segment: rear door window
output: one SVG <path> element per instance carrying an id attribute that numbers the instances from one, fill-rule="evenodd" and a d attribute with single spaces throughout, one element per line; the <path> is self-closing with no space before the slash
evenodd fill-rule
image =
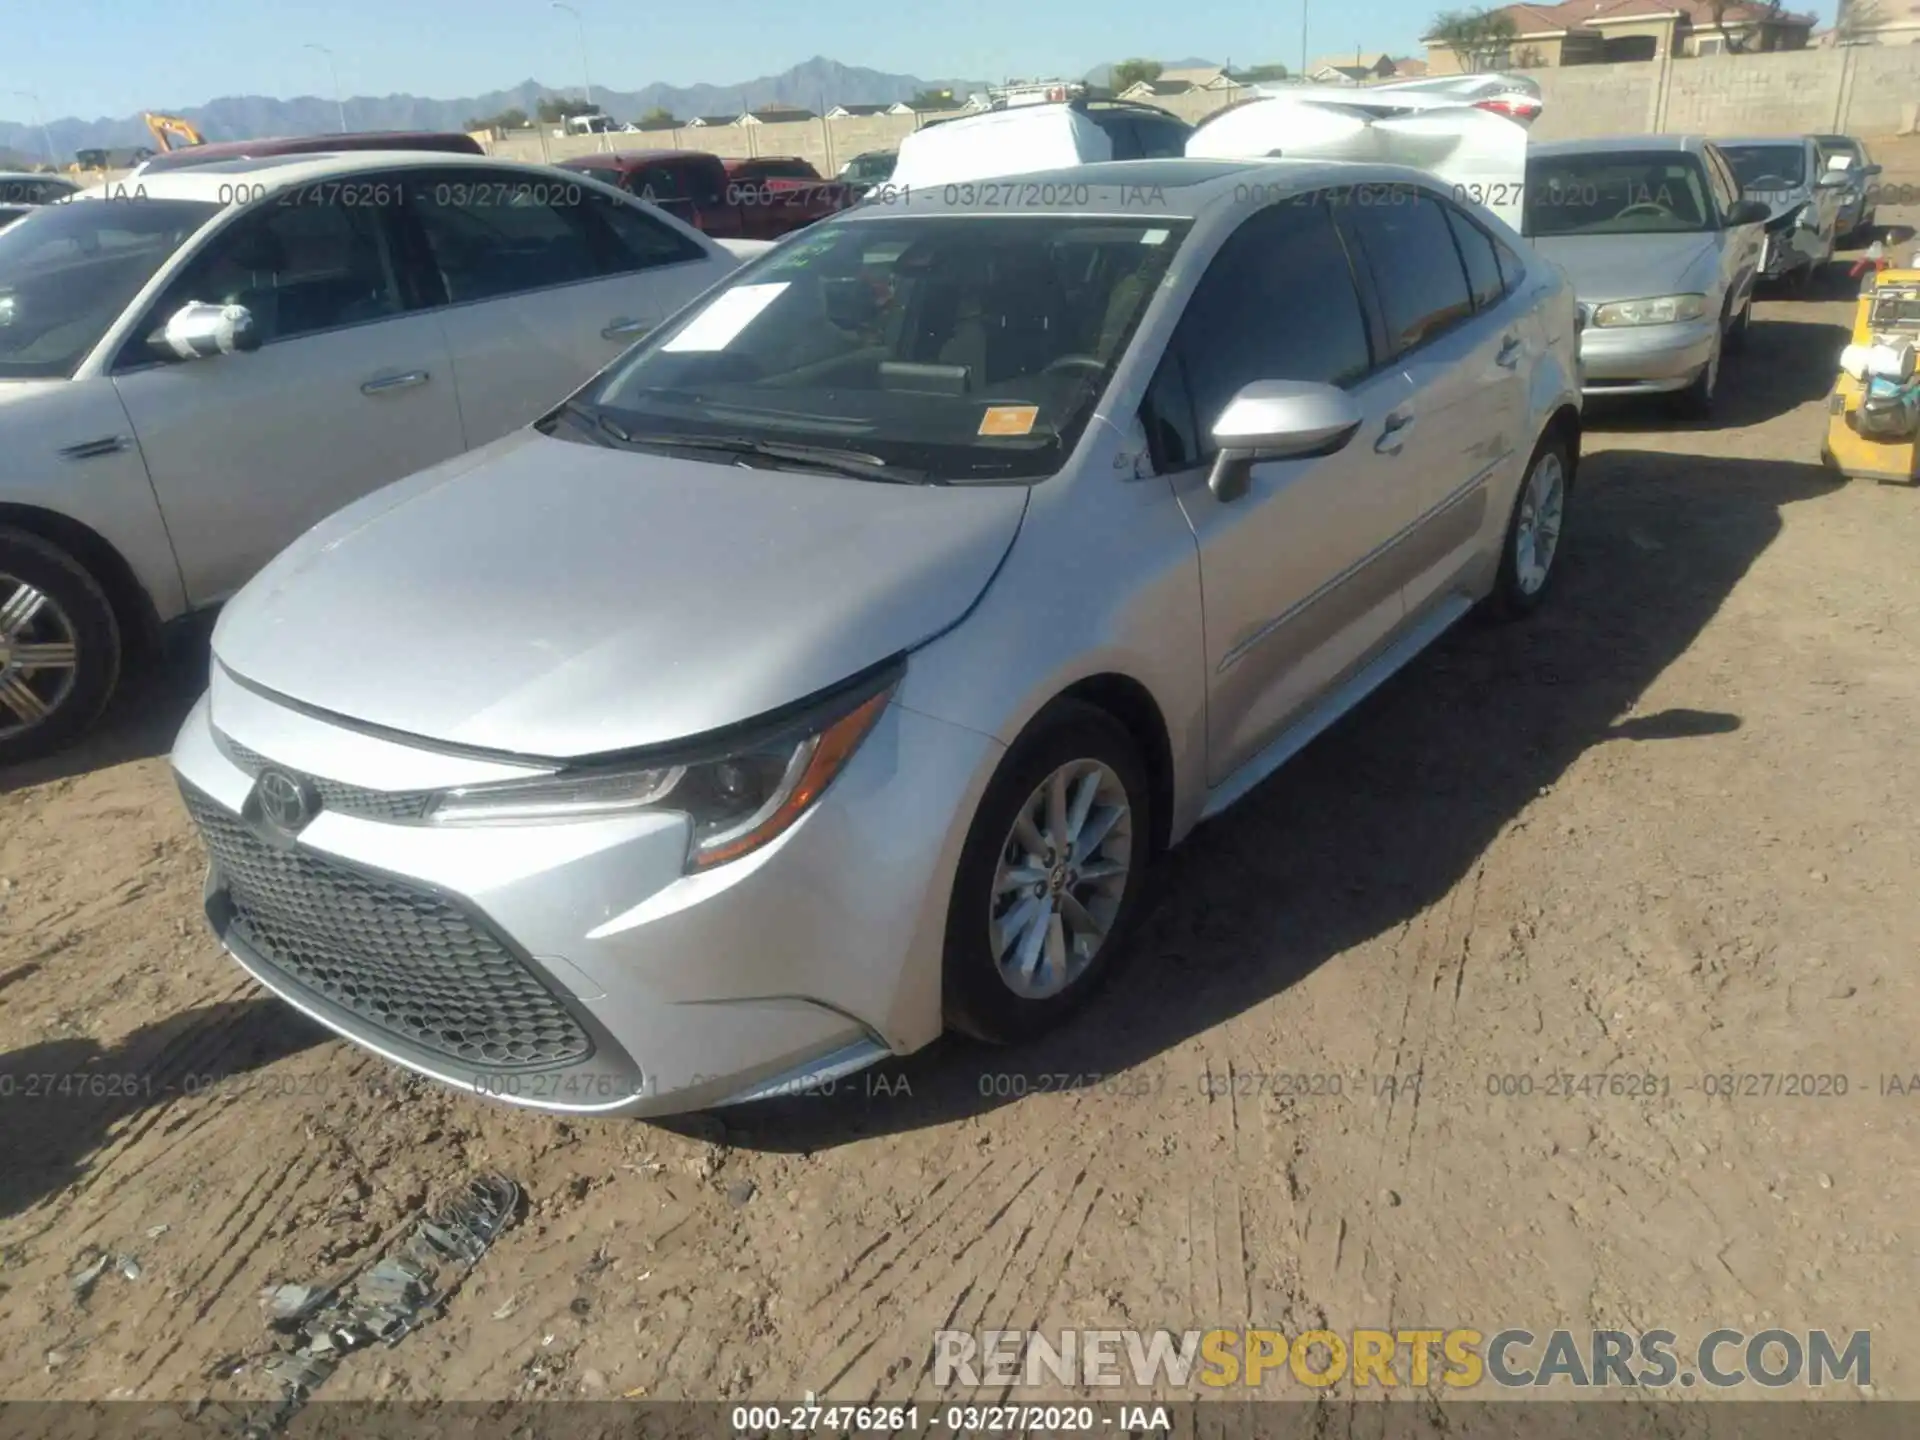
<path id="1" fill-rule="evenodd" d="M 1439 200 L 1411 185 L 1383 184 L 1345 189 L 1335 210 L 1342 231 L 1355 245 L 1366 266 L 1383 311 L 1390 348 L 1395 356 L 1412 350 L 1473 314 L 1473 304 L 1467 276 Z"/>

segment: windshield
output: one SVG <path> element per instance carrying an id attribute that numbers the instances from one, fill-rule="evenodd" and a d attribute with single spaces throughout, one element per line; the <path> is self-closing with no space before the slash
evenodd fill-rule
<path id="1" fill-rule="evenodd" d="M 938 482 L 1039 478 L 1057 471 L 1075 442 L 1190 224 L 1184 220 L 968 214 L 827 221 L 751 265 L 686 319 L 651 336 L 586 391 L 584 408 L 631 436 L 743 437 L 754 442 L 841 447 Z"/>
<path id="2" fill-rule="evenodd" d="M 1805 146 L 1795 143 L 1755 145 L 1724 145 L 1720 147 L 1744 192 L 1792 189 L 1805 183 Z"/>
<path id="3" fill-rule="evenodd" d="M 140 198 L 119 200 L 82 200 L 47 206 L 0 232 L 0 379 L 68 378 L 138 292 L 183 242 L 222 209 L 215 203 Z"/>
<path id="4" fill-rule="evenodd" d="M 849 164 L 847 174 L 849 179 L 864 181 L 871 180 L 876 181 L 885 180 L 893 171 L 896 159 L 893 153 L 859 156 Z"/>
<path id="5" fill-rule="evenodd" d="M 1531 237 L 1695 232 L 1710 229 L 1715 224 L 1704 172 L 1696 158 L 1680 152 L 1650 152 L 1633 154 L 1604 153 L 1534 156 L 1527 165 L 1523 233 Z"/>

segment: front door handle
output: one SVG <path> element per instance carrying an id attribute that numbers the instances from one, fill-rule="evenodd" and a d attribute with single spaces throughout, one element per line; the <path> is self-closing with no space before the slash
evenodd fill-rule
<path id="1" fill-rule="evenodd" d="M 1518 335 L 1509 335 L 1504 338 L 1500 349 L 1496 356 L 1496 363 L 1504 368 L 1512 369 L 1518 366 L 1522 344 Z"/>
<path id="2" fill-rule="evenodd" d="M 1374 447 L 1378 454 L 1398 455 L 1404 447 L 1407 430 L 1412 426 L 1415 416 L 1406 412 L 1397 412 L 1388 416 Z"/>
<path id="3" fill-rule="evenodd" d="M 427 383 L 431 374 L 423 369 L 371 379 L 360 386 L 362 394 L 373 396 L 415 387 Z"/>
<path id="4" fill-rule="evenodd" d="M 603 338 L 614 339 L 640 336 L 655 327 L 657 321 L 650 319 L 634 319 L 622 317 L 609 322 L 600 332 Z"/>

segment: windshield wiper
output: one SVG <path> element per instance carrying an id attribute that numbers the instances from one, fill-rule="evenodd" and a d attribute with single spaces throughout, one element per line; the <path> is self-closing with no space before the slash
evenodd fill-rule
<path id="1" fill-rule="evenodd" d="M 892 465 L 880 457 L 850 449 L 780 441 L 760 440 L 745 436 L 630 433 L 618 429 L 602 416 L 597 419 L 601 427 L 615 432 L 623 442 L 631 445 L 711 450 L 743 457 L 757 457 L 865 479 L 914 484 L 935 483 L 925 472 Z"/>

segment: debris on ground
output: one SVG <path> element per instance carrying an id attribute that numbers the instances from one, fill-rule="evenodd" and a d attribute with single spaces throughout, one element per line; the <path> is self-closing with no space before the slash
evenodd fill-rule
<path id="1" fill-rule="evenodd" d="M 421 1217 L 405 1240 L 367 1268 L 333 1285 L 286 1283 L 264 1293 L 270 1327 L 292 1336 L 292 1344 L 263 1361 L 261 1368 L 283 1388 L 283 1399 L 270 1414 L 248 1427 L 249 1438 L 275 1434 L 349 1353 L 380 1343 L 391 1347 L 433 1316 L 455 1292 L 494 1241 L 519 1216 L 520 1186 L 501 1175 L 472 1178 L 463 1194 L 430 1215 Z"/>

